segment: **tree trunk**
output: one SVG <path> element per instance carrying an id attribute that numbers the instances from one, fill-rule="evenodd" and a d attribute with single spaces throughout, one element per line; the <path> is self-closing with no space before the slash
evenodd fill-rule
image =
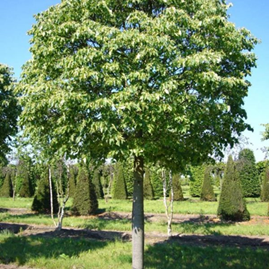
<path id="1" fill-rule="evenodd" d="M 144 216 L 143 185 L 144 165 L 143 161 L 143 157 L 134 157 L 134 182 L 133 199 L 132 222 L 132 269 L 143 269 L 144 259 Z"/>
<path id="2" fill-rule="evenodd" d="M 51 169 L 49 166 L 48 170 L 49 168 L 49 179 L 50 195 L 50 200 L 51 214 L 51 218 L 53 221 L 55 226 L 57 227 L 56 223 L 54 219 L 53 204 L 53 195 L 52 182 L 52 178 Z"/>

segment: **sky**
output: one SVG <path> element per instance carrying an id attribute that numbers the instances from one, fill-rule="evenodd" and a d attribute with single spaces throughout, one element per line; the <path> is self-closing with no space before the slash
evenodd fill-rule
<path id="1" fill-rule="evenodd" d="M 255 36 L 262 42 L 256 46 L 254 51 L 258 57 L 257 68 L 252 70 L 252 76 L 248 78 L 252 85 L 249 89 L 249 95 L 244 99 L 245 103 L 244 107 L 248 115 L 247 122 L 254 128 L 254 132 L 244 132 L 243 134 L 247 139 L 248 143 L 247 147 L 253 150 L 257 161 L 263 160 L 265 155 L 259 148 L 269 147 L 269 141 L 262 141 L 262 134 L 264 127 L 260 124 L 269 123 L 269 90 L 266 89 L 269 85 L 269 30 L 269 15 L 268 17 L 269 4 L 269 0 L 227 0 L 227 3 L 232 2 L 233 6 L 228 11 L 230 18 L 229 20 L 234 23 L 238 28 L 243 27 L 247 28 Z M 27 33 L 35 22 L 33 15 L 39 13 L 60 2 L 60 0 L 0 0 L 0 63 L 6 64 L 14 69 L 14 77 L 20 78 L 21 68 L 24 63 L 31 58 L 29 51 L 30 46 L 29 41 L 29 37 Z"/>

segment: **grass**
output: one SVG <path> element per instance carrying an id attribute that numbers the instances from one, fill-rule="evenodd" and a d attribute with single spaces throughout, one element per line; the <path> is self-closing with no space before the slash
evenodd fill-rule
<path id="1" fill-rule="evenodd" d="M 48 238 L 15 236 L 9 232 L 0 233 L 0 263 L 22 265 L 38 268 L 55 268 L 59 269 L 72 268 L 95 268 L 110 269 L 119 268 L 123 269 L 127 268 L 131 268 L 131 243 L 126 243 L 118 241 L 114 242 L 107 242 L 81 239 L 77 240 L 66 238 Z M 211 269 L 220 268 L 235 268 L 268 269 L 269 257 L 268 252 L 260 249 L 254 249 L 235 247 L 207 246 L 209 247 L 187 246 L 182 246 L 177 244 L 172 241 L 167 241 L 166 244 L 145 245 L 145 269 L 161 269 L 168 268 L 173 269 L 190 268 L 194 269 L 203 268 Z"/>
<path id="2" fill-rule="evenodd" d="M 38 268 L 105 268 L 131 268 L 131 243 L 92 240 L 63 238 L 49 238 L 34 236 L 24 237 L 3 230 L 0 234 L 0 263 L 22 265 Z M 244 268 L 263 269 L 268 268 L 269 258 L 268 252 L 258 248 L 252 249 L 236 247 L 210 246 L 205 247 L 193 246 L 181 246 L 172 241 L 167 241 L 168 244 L 145 245 L 145 268 L 193 268 Z M 269 235 L 268 226 L 262 223 L 209 223 L 205 221 L 205 214 L 216 214 L 218 202 L 201 202 L 196 197 L 180 202 L 174 202 L 174 212 L 184 214 L 198 214 L 192 222 L 173 223 L 173 233 L 186 234 L 225 235 Z M 5 208 L 25 208 L 30 210 L 32 199 L 18 198 L 14 201 L 10 198 L 0 198 L 0 222 L 11 222 L 16 223 L 53 225 L 49 215 L 29 214 L 12 215 L 5 211 Z M 98 230 L 131 231 L 131 221 L 127 219 L 104 219 L 96 217 L 75 217 L 69 216 L 64 218 L 64 226 L 84 228 Z M 103 200 L 99 200 L 100 211 L 111 212 L 109 211 L 131 212 L 132 204 L 130 200 L 123 201 L 111 200 L 107 203 Z M 262 203 L 254 199 L 247 199 L 247 206 L 251 215 L 266 216 L 268 203 Z M 167 233 L 166 220 L 152 222 L 145 220 L 145 232 L 152 232 Z M 165 213 L 162 199 L 151 201 L 145 201 L 145 213 Z M 67 210 L 71 205 L 73 200 L 69 200 Z"/>

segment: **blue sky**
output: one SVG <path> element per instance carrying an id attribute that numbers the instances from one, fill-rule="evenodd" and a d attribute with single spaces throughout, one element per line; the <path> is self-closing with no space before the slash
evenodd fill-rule
<path id="1" fill-rule="evenodd" d="M 254 49 L 258 59 L 257 63 L 258 67 L 252 71 L 252 75 L 249 79 L 252 84 L 249 90 L 249 95 L 245 100 L 245 106 L 248 116 L 247 122 L 254 128 L 254 132 L 245 132 L 244 136 L 249 138 L 249 142 L 253 144 L 248 147 L 254 150 L 257 162 L 264 158 L 264 154 L 258 149 L 265 146 L 269 146 L 269 141 L 261 141 L 261 133 L 264 129 L 260 124 L 269 122 L 269 92 L 267 88 L 269 84 L 269 74 L 268 70 L 269 58 L 269 15 L 268 17 L 269 4 L 269 0 L 227 0 L 227 2 L 232 2 L 234 6 L 227 11 L 231 16 L 230 21 L 234 22 L 237 27 L 244 27 L 250 30 L 254 36 L 260 39 L 263 42 Z M 29 52 L 29 38 L 27 32 L 35 22 L 33 15 L 43 11 L 52 5 L 60 3 L 60 0 L 0 0 L 0 33 L 1 37 L 0 48 L 0 62 L 8 65 L 14 68 L 15 76 L 19 78 L 22 66 L 31 56 Z"/>

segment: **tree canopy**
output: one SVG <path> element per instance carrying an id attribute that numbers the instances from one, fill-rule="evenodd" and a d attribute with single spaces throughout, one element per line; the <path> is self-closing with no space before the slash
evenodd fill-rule
<path id="1" fill-rule="evenodd" d="M 17 119 L 20 112 L 20 108 L 18 105 L 14 91 L 15 81 L 13 77 L 12 69 L 5 65 L 0 64 L 0 131 L 1 129 L 0 136 L 0 159 L 4 159 L 6 154 L 9 150 L 10 141 L 12 136 L 16 134 L 17 130 Z"/>
<path id="2" fill-rule="evenodd" d="M 255 66 L 256 58 L 252 51 L 257 41 L 247 29 L 236 29 L 234 24 L 228 21 L 227 6 L 224 0 L 195 0 L 185 1 L 163 0 L 126 0 L 122 1 L 108 0 L 62 0 L 61 3 L 35 16 L 36 22 L 30 31 L 32 59 L 25 64 L 20 85 L 18 90 L 22 95 L 21 102 L 24 107 L 21 120 L 27 134 L 31 136 L 33 142 L 49 142 L 51 152 L 58 152 L 62 155 L 77 157 L 87 154 L 94 159 L 104 159 L 109 156 L 119 161 L 130 157 L 134 159 L 133 226 L 133 244 L 143 231 L 143 185 L 144 163 L 158 161 L 161 165 L 173 170 L 184 169 L 186 163 L 197 163 L 203 161 L 213 154 L 222 154 L 223 146 L 237 142 L 234 133 L 238 135 L 250 126 L 245 123 L 246 113 L 242 106 L 250 84 L 245 77 L 251 74 L 251 68 Z M 141 250 L 132 257 L 137 263 L 133 268 L 141 268 Z M 143 249 L 143 243 L 139 242 L 139 247 Z"/>

